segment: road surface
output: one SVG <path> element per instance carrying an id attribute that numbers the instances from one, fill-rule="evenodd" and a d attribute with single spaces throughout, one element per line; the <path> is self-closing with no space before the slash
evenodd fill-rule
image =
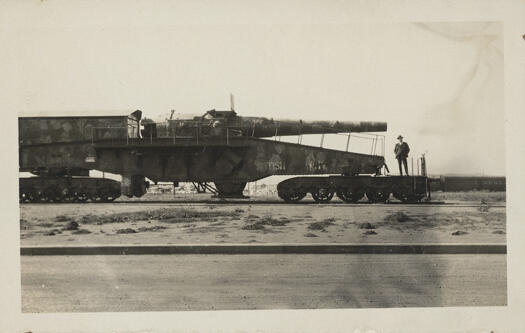
<path id="1" fill-rule="evenodd" d="M 506 255 L 354 255 L 159 255 L 51 256 L 21 257 L 22 273 L 22 312 L 70 312 L 139 311 L 216 310 L 393 307 L 466 306 L 506 305 Z"/>

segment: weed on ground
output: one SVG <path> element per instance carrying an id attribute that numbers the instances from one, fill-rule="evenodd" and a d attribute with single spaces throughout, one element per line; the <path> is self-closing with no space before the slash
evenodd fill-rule
<path id="1" fill-rule="evenodd" d="M 68 222 L 62 229 L 63 230 L 78 230 L 80 224 L 74 221 L 70 221 L 72 222 Z"/>
<path id="2" fill-rule="evenodd" d="M 72 218 L 65 215 L 58 215 L 55 217 L 55 221 L 58 222 L 65 222 L 70 220 Z"/>
<path id="3" fill-rule="evenodd" d="M 62 232 L 62 231 L 58 229 L 54 229 L 44 233 L 45 236 L 53 236 L 57 234 L 61 234 Z"/>
<path id="4" fill-rule="evenodd" d="M 412 218 L 402 211 L 400 211 L 393 214 L 387 215 L 384 220 L 387 221 L 393 221 L 402 222 L 411 221 L 412 219 Z"/>
<path id="5" fill-rule="evenodd" d="M 164 226 L 153 226 L 151 227 L 139 227 L 136 231 L 143 232 L 160 231 L 168 228 Z"/>
<path id="6" fill-rule="evenodd" d="M 25 219 L 21 218 L 20 221 L 20 230 L 27 230 L 31 228 L 31 224 Z"/>
<path id="7" fill-rule="evenodd" d="M 72 234 L 89 234 L 92 232 L 86 229 L 80 229 L 78 230 L 72 231 Z"/>
<path id="8" fill-rule="evenodd" d="M 161 209 L 157 210 L 133 212 L 117 213 L 105 215 L 98 215 L 88 214 L 81 217 L 75 217 L 74 219 L 77 223 L 86 224 L 95 224 L 99 225 L 113 223 L 121 223 L 141 221 L 149 221 L 154 220 L 166 223 L 185 223 L 185 222 L 198 220 L 205 221 L 214 221 L 220 217 L 226 217 L 232 219 L 238 218 L 240 212 L 234 211 L 204 211 L 185 209 Z"/>
<path id="9" fill-rule="evenodd" d="M 265 226 L 261 224 L 253 223 L 254 224 L 249 224 L 242 227 L 241 228 L 241 229 L 246 230 L 261 230 L 265 228 Z"/>
<path id="10" fill-rule="evenodd" d="M 124 229 L 120 229 L 116 230 L 116 233 L 119 234 L 125 234 L 136 233 L 138 232 L 134 229 L 130 228 L 122 228 Z"/>
<path id="11" fill-rule="evenodd" d="M 275 218 L 270 216 L 259 217 L 255 215 L 250 215 L 245 218 L 245 221 L 250 223 L 240 228 L 246 230 L 260 230 L 265 229 L 265 226 L 284 226 L 294 221 L 286 217 Z"/>
<path id="12" fill-rule="evenodd" d="M 330 226 L 335 224 L 335 218 L 329 218 L 322 221 L 317 222 L 313 222 L 309 224 L 308 229 L 313 230 L 324 231 L 322 232 L 326 231 L 326 228 Z"/>
<path id="13" fill-rule="evenodd" d="M 40 227 L 48 228 L 54 226 L 54 223 L 47 223 L 44 222 L 40 223 L 35 224 Z"/>
<path id="14" fill-rule="evenodd" d="M 307 233 L 303 236 L 306 237 L 319 237 L 319 236 L 313 233 Z"/>

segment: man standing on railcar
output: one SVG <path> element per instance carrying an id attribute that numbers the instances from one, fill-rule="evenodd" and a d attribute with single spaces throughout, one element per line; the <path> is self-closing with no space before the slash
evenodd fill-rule
<path id="1" fill-rule="evenodd" d="M 410 150 L 409 145 L 405 142 L 403 140 L 403 136 L 400 135 L 396 138 L 400 141 L 396 145 L 394 151 L 397 161 L 398 159 L 399 171 L 401 176 L 403 175 L 402 168 L 402 163 L 404 166 L 406 175 L 408 176 L 408 167 L 407 160 L 408 154 Z"/>

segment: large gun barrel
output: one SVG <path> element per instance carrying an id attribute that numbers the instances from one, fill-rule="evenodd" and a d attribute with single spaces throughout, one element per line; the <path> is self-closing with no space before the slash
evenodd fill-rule
<path id="1" fill-rule="evenodd" d="M 187 136 L 202 135 L 219 136 L 224 135 L 228 130 L 231 135 L 235 135 L 257 137 L 290 136 L 308 134 L 320 134 L 341 133 L 364 132 L 383 132 L 387 131 L 387 122 L 377 122 L 363 121 L 355 122 L 321 121 L 283 120 L 276 120 L 263 117 L 245 117 L 239 116 L 233 111 L 219 111 L 211 110 L 201 117 L 195 117 L 192 119 L 177 119 L 169 120 L 164 124 L 153 124 L 161 136 L 167 136 L 178 135 Z M 154 133 L 148 129 L 148 133 Z"/>
<path id="2" fill-rule="evenodd" d="M 327 121 L 309 121 L 279 120 L 271 121 L 253 121 L 250 128 L 242 128 L 243 134 L 256 137 L 287 136 L 295 135 L 310 134 L 346 133 L 355 132 L 383 132 L 387 131 L 387 122 L 369 122 L 365 121 L 359 122 L 341 122 L 337 121 L 333 122 Z"/>

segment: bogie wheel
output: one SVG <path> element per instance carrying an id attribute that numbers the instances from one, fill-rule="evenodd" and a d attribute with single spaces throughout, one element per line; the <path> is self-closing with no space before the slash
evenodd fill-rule
<path id="1" fill-rule="evenodd" d="M 87 194 L 83 192 L 76 192 L 75 195 L 75 201 L 78 202 L 86 202 L 89 198 Z"/>
<path id="2" fill-rule="evenodd" d="M 42 200 L 42 193 L 39 191 L 35 191 L 34 193 L 33 191 L 32 200 L 33 198 L 32 202 L 46 202 Z"/>
<path id="3" fill-rule="evenodd" d="M 101 201 L 104 202 L 111 202 L 115 200 L 119 195 L 116 195 L 112 193 L 107 193 L 101 196 Z"/>
<path id="4" fill-rule="evenodd" d="M 38 202 L 38 192 L 34 191 L 33 191 L 26 193 L 27 195 L 26 200 L 29 202 Z"/>
<path id="5" fill-rule="evenodd" d="M 52 193 L 49 192 L 51 191 L 45 190 L 43 191 L 38 193 L 37 197 L 38 202 L 50 202 L 52 197 Z"/>
<path id="6" fill-rule="evenodd" d="M 370 188 L 366 190 L 366 195 L 369 201 L 373 203 L 383 203 L 387 201 L 390 196 L 390 190 L 388 189 L 374 188 Z"/>
<path id="7" fill-rule="evenodd" d="M 96 194 L 94 194 L 90 197 L 92 203 L 93 202 L 102 202 L 103 200 L 103 196 Z"/>
<path id="8" fill-rule="evenodd" d="M 333 198 L 334 192 L 328 188 L 318 188 L 310 192 L 315 202 L 320 203 L 324 203 L 328 202 Z"/>
<path id="9" fill-rule="evenodd" d="M 424 196 L 422 195 L 413 194 L 401 193 L 394 193 L 394 196 L 399 200 L 404 203 L 416 203 L 420 201 Z"/>
<path id="10" fill-rule="evenodd" d="M 19 202 L 23 203 L 24 202 L 31 202 L 32 200 L 32 198 L 28 192 L 20 192 L 19 197 Z"/>
<path id="11" fill-rule="evenodd" d="M 73 202 L 75 198 L 74 194 L 68 189 L 66 188 L 61 191 L 62 199 L 63 202 Z"/>
<path id="12" fill-rule="evenodd" d="M 60 191 L 54 191 L 52 199 L 55 203 L 59 202 L 63 202 L 65 197 L 63 193 Z"/>
<path id="13" fill-rule="evenodd" d="M 347 203 L 354 203 L 358 201 L 364 196 L 364 192 L 360 190 L 356 190 L 348 188 L 341 188 L 337 190 L 337 196 L 342 200 Z"/>
<path id="14" fill-rule="evenodd" d="M 306 192 L 299 190 L 290 190 L 292 191 L 282 192 L 278 192 L 279 197 L 286 201 L 287 202 L 297 202 L 301 200 L 306 196 Z"/>
<path id="15" fill-rule="evenodd" d="M 57 202 L 61 202 L 62 198 L 61 193 L 55 188 L 46 188 L 43 192 L 41 196 L 41 201 L 57 203 Z"/>
<path id="16" fill-rule="evenodd" d="M 24 202 L 31 202 L 32 200 L 29 193 L 27 192 L 20 192 L 19 197 L 19 202 L 23 203 Z"/>

